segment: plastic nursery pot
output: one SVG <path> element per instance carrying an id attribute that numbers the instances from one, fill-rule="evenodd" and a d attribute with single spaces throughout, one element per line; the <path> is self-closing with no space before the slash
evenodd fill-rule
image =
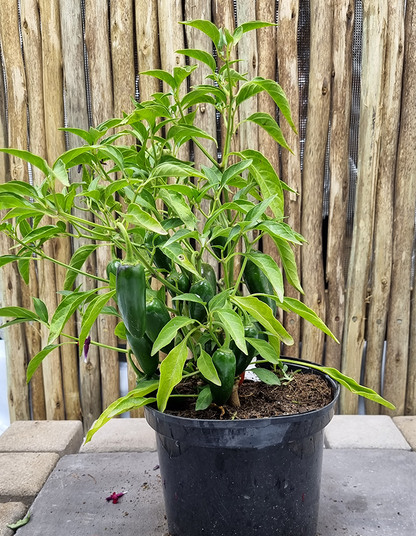
<path id="1" fill-rule="evenodd" d="M 305 366 L 295 366 L 291 369 L 300 369 L 323 376 L 332 387 L 333 401 L 322 409 L 297 415 L 281 416 L 271 418 L 228 421 L 183 418 L 161 413 L 153 408 L 145 407 L 146 420 L 156 432 L 159 459 L 169 531 L 172 536 L 250 536 L 254 535 L 271 536 L 316 536 L 323 451 L 323 429 L 331 421 L 340 389 L 339 385 L 327 376 Z"/>

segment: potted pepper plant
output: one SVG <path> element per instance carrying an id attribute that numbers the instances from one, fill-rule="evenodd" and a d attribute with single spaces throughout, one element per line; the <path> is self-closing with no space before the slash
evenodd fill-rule
<path id="1" fill-rule="evenodd" d="M 257 248 L 263 236 L 270 236 L 276 245 L 287 281 L 302 293 L 292 249 L 306 240 L 285 222 L 283 190 L 290 190 L 262 153 L 245 147 L 232 153 L 232 140 L 239 126 L 237 121 L 239 105 L 261 92 L 267 92 L 280 110 L 280 118 L 296 130 L 285 93 L 276 82 L 259 77 L 249 80 L 235 69 L 232 51 L 246 32 L 269 25 L 258 21 L 242 24 L 232 33 L 207 21 L 198 20 L 185 23 L 207 34 L 215 45 L 218 60 L 203 50 L 179 51 L 211 69 L 206 83 L 183 93 L 183 87 L 196 66 L 176 67 L 172 74 L 158 69 L 140 74 L 157 77 L 170 89 L 165 93 L 155 93 L 149 101 L 136 103 L 134 111 L 122 118 L 112 119 L 87 131 L 74 128 L 66 129 L 84 139 L 84 146 L 67 151 L 52 164 L 24 150 L 1 149 L 40 168 L 46 176 L 39 188 L 15 180 L 0 186 L 0 208 L 8 210 L 0 229 L 18 245 L 13 252 L 0 258 L 1 264 L 21 260 L 54 261 L 44 253 L 44 242 L 63 236 L 89 237 L 95 246 L 83 246 L 75 252 L 68 267 L 63 296 L 56 310 L 41 314 L 46 308 L 40 298 L 29 317 L 50 329 L 49 345 L 30 361 L 27 372 L 28 381 L 64 331 L 65 323 L 77 310 L 80 314 L 79 348 L 88 347 L 90 329 L 100 313 L 118 315 L 117 335 L 127 343 L 123 350 L 137 375 L 137 387 L 110 405 L 87 434 L 87 441 L 111 418 L 135 408 L 146 406 L 146 419 L 156 431 L 169 528 L 173 536 L 274 534 L 315 536 L 323 444 L 323 429 L 332 417 L 340 385 L 391 408 L 387 401 L 334 369 L 301 360 L 280 358 L 280 345 L 294 342 L 277 318 L 277 309 L 295 312 L 331 337 L 331 332 L 312 310 L 296 299 L 285 297 L 282 272 L 276 260 Z M 291 388 L 301 378 L 319 382 L 327 396 L 313 411 L 308 407 L 295 415 L 266 405 L 267 393 Z M 107 267 L 107 274 L 97 274 L 104 282 L 102 288 L 89 291 L 74 287 L 75 278 L 94 247 L 104 247 L 119 253 Z M 194 124 L 198 105 L 213 106 L 225 125 L 221 159 L 206 149 L 206 140 L 217 141 Z M 259 111 L 245 120 L 266 131 L 285 150 L 290 150 L 275 119 Z M 181 147 L 191 141 L 211 164 L 196 168 L 192 162 L 180 158 Z M 0 313 L 15 322 L 25 320 L 24 309 L 6 307 Z M 82 169 L 82 182 L 68 183 L 68 168 Z M 73 215 L 74 207 L 94 213 L 95 222 Z M 119 139 L 127 135 L 135 138 L 133 146 L 122 146 Z M 255 381 L 243 381 L 248 367 Z M 242 414 L 243 401 L 251 403 L 251 409 Z M 208 260 L 216 261 L 221 272 L 216 273 Z M 296 405 L 298 394 L 287 394 Z M 159 290 L 152 289 L 152 281 L 159 281 Z M 199 226 L 196 214 L 204 220 Z"/>

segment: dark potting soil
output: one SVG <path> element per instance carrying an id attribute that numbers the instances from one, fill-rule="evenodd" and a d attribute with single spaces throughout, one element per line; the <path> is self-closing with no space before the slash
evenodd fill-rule
<path id="1" fill-rule="evenodd" d="M 181 398 L 180 407 L 167 409 L 165 413 L 187 418 L 221 420 L 264 418 L 282 415 L 289 415 L 303 413 L 319 409 L 330 403 L 333 397 L 331 388 L 323 378 L 315 374 L 307 373 L 295 373 L 291 381 L 279 386 L 245 380 L 239 388 L 240 407 L 225 404 L 222 408 L 213 404 L 204 411 L 195 411 L 196 398 Z M 178 386 L 177 391 L 181 394 L 194 393 L 198 381 L 193 378 Z"/>

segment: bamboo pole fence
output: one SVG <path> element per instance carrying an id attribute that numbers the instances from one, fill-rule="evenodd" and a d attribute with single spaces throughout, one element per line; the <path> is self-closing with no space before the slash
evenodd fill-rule
<path id="1" fill-rule="evenodd" d="M 305 297 L 285 282 L 285 295 L 302 300 L 318 313 L 340 341 L 339 345 L 289 312 L 280 317 L 296 344 L 282 348 L 283 353 L 336 367 L 384 394 L 398 408 L 389 415 L 416 415 L 416 310 L 414 305 L 416 176 L 415 172 L 416 62 L 416 0 L 333 0 L 326 2 L 290 0 L 225 0 L 122 0 L 110 3 L 104 0 L 2 0 L 0 7 L 0 35 L 3 81 L 0 85 L 0 145 L 29 149 L 52 162 L 62 151 L 81 145 L 83 140 L 59 130 L 63 125 L 85 129 L 133 110 L 135 100 L 143 101 L 162 89 L 158 80 L 139 73 L 156 68 L 169 69 L 195 63 L 176 51 L 196 47 L 215 53 L 207 36 L 176 22 L 203 18 L 233 31 L 236 25 L 253 19 L 279 23 L 244 35 L 237 48 L 238 72 L 279 81 L 288 98 L 299 135 L 293 134 L 268 95 L 255 96 L 241 106 L 239 122 L 258 111 L 268 111 L 279 123 L 293 154 L 279 149 L 255 124 L 241 123 L 232 150 L 247 147 L 263 152 L 279 175 L 296 193 L 286 192 L 285 221 L 306 238 L 308 244 L 293 248 Z M 82 419 L 87 430 L 105 407 L 120 395 L 120 356 L 91 345 L 86 363 L 73 345 L 64 345 L 50 354 L 27 387 L 25 377 L 28 361 L 46 344 L 47 334 L 28 322 L 2 330 L 7 356 L 8 399 L 11 419 Z M 63 288 L 63 271 L 40 261 L 30 262 L 29 286 L 24 285 L 16 265 L 3 266 L 0 279 L 0 304 L 33 307 L 32 297 L 42 297 L 51 315 L 60 299 L 57 292 Z M 43 178 L 39 170 L 25 166 L 20 160 L 1 154 L 0 159 L 0 184 L 15 179 L 40 184 Z M 218 139 L 218 154 L 221 159 L 223 126 L 210 107 L 199 106 L 194 123 Z M 115 316 L 101 315 L 90 333 L 94 340 L 116 347 Z M 47 253 L 67 263 L 75 250 L 88 243 L 84 238 L 51 242 Z M 113 252 L 99 246 L 84 267 L 84 272 L 102 276 Z M 180 150 L 180 158 L 193 158 L 197 167 L 209 164 L 198 148 L 186 143 Z M 339 407 L 342 413 L 358 413 L 358 399 L 343 390 Z M 207 67 L 201 64 L 190 78 L 190 86 L 204 82 Z M 264 239 L 259 247 L 280 262 L 274 242 Z M 95 279 L 80 275 L 76 282 L 86 290 L 96 287 Z M 378 405 L 365 401 L 366 414 L 384 413 Z M 78 333 L 79 317 L 65 331 L 71 335 Z M 1 255 L 13 245 L 0 236 Z M 82 180 L 75 169 L 70 170 L 70 182 Z M 136 379 L 131 370 L 125 380 L 133 388 Z M 215 155 L 214 143 L 204 140 L 205 147 Z M 358 152 L 351 140 L 358 138 Z M 131 138 L 119 142 L 133 144 Z"/>

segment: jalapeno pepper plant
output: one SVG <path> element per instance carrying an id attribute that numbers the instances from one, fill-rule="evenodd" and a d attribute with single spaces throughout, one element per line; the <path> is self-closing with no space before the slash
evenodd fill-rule
<path id="1" fill-rule="evenodd" d="M 278 383 L 274 371 L 281 369 L 280 344 L 293 345 L 293 339 L 276 317 L 277 308 L 296 313 L 332 337 L 331 332 L 312 310 L 298 300 L 284 296 L 283 274 L 276 260 L 258 249 L 263 236 L 270 236 L 276 245 L 287 281 L 302 293 L 292 247 L 300 247 L 306 240 L 285 222 L 283 191 L 292 189 L 281 180 L 263 153 L 245 147 L 233 153 L 231 140 L 240 126 L 238 109 L 246 100 L 266 91 L 279 109 L 281 118 L 296 132 L 285 93 L 275 81 L 257 77 L 250 80 L 236 70 L 233 49 L 245 33 L 270 24 L 256 21 L 239 25 L 233 33 L 200 19 L 184 23 L 209 35 L 216 49 L 217 60 L 206 51 L 191 49 L 177 51 L 189 57 L 191 66 L 175 67 L 172 73 L 155 69 L 140 74 L 161 79 L 167 91 L 154 94 L 149 101 L 134 104 L 136 110 L 122 118 L 111 119 L 87 131 L 76 128 L 64 129 L 82 138 L 84 145 L 64 153 L 52 164 L 23 150 L 1 149 L 41 169 L 46 177 L 39 188 L 15 180 L 0 186 L 0 209 L 8 210 L 0 229 L 17 244 L 11 253 L 0 258 L 0 265 L 16 261 L 25 281 L 29 262 L 54 262 L 68 269 L 62 297 L 56 311 L 48 311 L 41 299 L 34 299 L 34 311 L 9 306 L 0 310 L 1 316 L 12 318 L 9 324 L 29 320 L 46 325 L 50 332 L 48 345 L 28 363 L 28 381 L 45 356 L 57 346 L 57 338 L 82 347 L 99 314 L 115 314 L 121 318 L 116 333 L 127 341 L 126 353 L 138 377 L 137 388 L 108 407 L 87 438 L 112 416 L 154 402 L 163 413 L 171 396 L 180 396 L 174 388 L 185 379 L 197 375 L 196 401 L 196 409 L 203 409 L 212 403 L 222 406 L 238 386 L 239 377 L 255 357 L 271 367 L 254 369 L 263 382 Z M 114 259 L 103 273 L 87 274 L 99 283 L 95 290 L 74 289 L 76 274 L 84 274 L 83 266 L 90 253 L 101 247 L 112 249 Z M 212 153 L 207 148 L 218 141 L 194 124 L 199 105 L 214 107 L 225 127 L 219 160 L 217 147 Z M 88 239 L 92 242 L 77 249 L 68 265 L 51 258 L 43 247 L 46 241 L 64 236 Z M 243 120 L 265 130 L 284 151 L 289 149 L 277 121 L 269 115 L 260 111 Z M 387 401 L 334 369 L 310 365 L 327 373 L 346 387 L 391 408 Z M 210 71 L 206 82 L 184 93 L 188 78 L 197 67 L 192 61 L 205 63 Z M 181 159 L 181 148 L 191 140 L 195 151 L 202 151 L 210 165 L 197 167 L 192 162 Z M 78 309 L 82 318 L 79 336 L 75 338 L 65 333 L 65 323 Z M 69 168 L 82 172 L 80 182 L 68 182 Z M 93 215 L 94 222 L 79 216 L 82 211 Z M 153 281 L 159 281 L 160 291 L 151 290 Z M 217 274 L 210 264 L 210 260 L 221 268 Z M 134 145 L 121 145 L 134 136 Z M 159 351 L 168 355 L 159 362 Z M 116 298 L 118 309 L 108 303 Z M 204 220 L 198 223 L 196 214 L 201 214 Z M 243 293 L 244 284 L 251 294 Z"/>

